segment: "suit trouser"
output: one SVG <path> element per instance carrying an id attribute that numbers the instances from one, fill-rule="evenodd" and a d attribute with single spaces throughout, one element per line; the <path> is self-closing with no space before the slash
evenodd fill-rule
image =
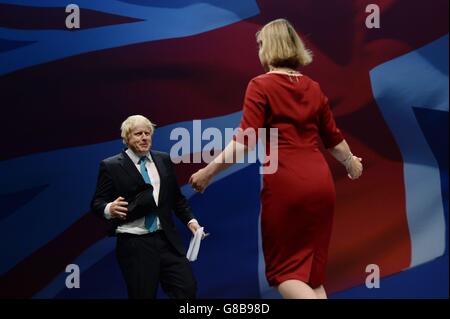
<path id="1" fill-rule="evenodd" d="M 180 255 L 170 243 L 162 230 L 157 232 L 144 235 L 122 234 L 117 234 L 116 256 L 128 289 L 128 297 L 132 299 L 155 299 L 159 282 L 162 288 L 169 298 L 182 299 L 191 298 L 195 298 L 197 288 L 195 279 L 191 268 L 187 259 L 184 255 Z"/>

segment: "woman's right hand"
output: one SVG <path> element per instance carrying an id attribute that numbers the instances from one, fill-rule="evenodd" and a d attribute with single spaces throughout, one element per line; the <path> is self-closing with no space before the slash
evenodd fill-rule
<path id="1" fill-rule="evenodd" d="M 362 162 L 362 158 L 360 158 L 356 156 L 352 156 L 352 159 L 351 159 L 349 164 L 346 167 L 348 174 L 349 178 L 353 180 L 357 179 L 362 175 L 363 167 Z"/>
<path id="2" fill-rule="evenodd" d="M 199 170 L 191 176 L 189 180 L 189 184 L 191 184 L 194 190 L 197 192 L 203 193 L 209 184 L 213 176 L 207 172 L 208 171 L 204 168 Z"/>

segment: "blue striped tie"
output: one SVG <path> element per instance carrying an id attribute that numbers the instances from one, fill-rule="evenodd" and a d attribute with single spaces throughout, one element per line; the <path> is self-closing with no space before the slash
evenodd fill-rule
<path id="1" fill-rule="evenodd" d="M 157 223 L 155 214 L 149 214 L 145 216 L 145 227 L 151 232 L 153 232 L 157 230 Z M 147 160 L 147 156 L 142 156 L 144 157 L 141 157 L 139 162 L 140 164 L 140 172 L 146 184 L 151 184 L 151 181 L 146 168 L 145 164 Z"/>

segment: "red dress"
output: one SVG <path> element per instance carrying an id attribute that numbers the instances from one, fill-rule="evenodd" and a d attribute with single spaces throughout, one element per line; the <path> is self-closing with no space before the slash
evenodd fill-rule
<path id="1" fill-rule="evenodd" d="M 331 233 L 335 198 L 334 182 L 327 163 L 319 148 L 319 138 L 327 149 L 342 142 L 343 137 L 336 125 L 326 97 L 322 92 L 318 84 L 303 74 L 298 76 L 276 73 L 266 73 L 251 80 L 246 91 L 240 128 L 278 128 L 278 168 L 275 173 L 263 175 L 263 187 L 261 193 L 261 228 L 263 249 L 266 267 L 266 276 L 270 286 L 276 286 L 288 279 L 296 279 L 308 283 L 311 287 L 316 288 L 324 283 L 329 243 Z M 248 143 L 239 131 L 233 139 L 241 143 Z"/>

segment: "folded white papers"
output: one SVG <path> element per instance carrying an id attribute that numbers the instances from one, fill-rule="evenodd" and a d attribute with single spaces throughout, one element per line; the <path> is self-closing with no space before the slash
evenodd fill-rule
<path id="1" fill-rule="evenodd" d="M 197 258 L 200 247 L 200 244 L 202 239 L 204 235 L 204 229 L 205 228 L 202 227 L 198 228 L 194 235 L 191 239 L 187 254 L 186 256 L 189 261 L 195 261 Z"/>

